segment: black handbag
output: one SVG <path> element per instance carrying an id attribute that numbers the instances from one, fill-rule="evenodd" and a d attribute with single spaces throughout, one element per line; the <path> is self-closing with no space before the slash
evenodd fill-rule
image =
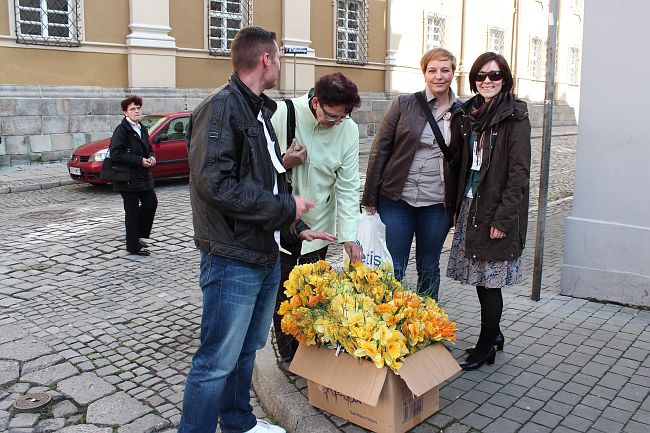
<path id="1" fill-rule="evenodd" d="M 129 167 L 116 164 L 108 157 L 106 157 L 103 162 L 102 166 L 102 170 L 100 175 L 100 179 L 109 182 L 129 182 L 130 178 L 130 171 Z"/>

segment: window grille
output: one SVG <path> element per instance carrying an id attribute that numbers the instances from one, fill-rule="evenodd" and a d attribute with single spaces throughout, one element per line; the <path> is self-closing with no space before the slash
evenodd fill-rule
<path id="1" fill-rule="evenodd" d="M 245 27 L 252 25 L 252 6 L 253 0 L 210 0 L 208 4 L 208 45 L 209 53 L 213 55 L 229 55 L 232 41 L 239 30 Z"/>
<path id="2" fill-rule="evenodd" d="M 489 29 L 488 38 L 488 45 L 487 50 L 499 54 L 503 55 L 505 50 L 505 34 L 503 29 L 498 28 L 494 27 Z"/>
<path id="3" fill-rule="evenodd" d="M 435 15 L 429 15 L 425 17 L 424 48 L 425 52 L 435 47 L 444 47 L 445 43 L 445 36 L 446 22 L 445 18 Z"/>
<path id="4" fill-rule="evenodd" d="M 363 64 L 367 63 L 368 41 L 368 0 L 338 0 L 337 5 L 337 61 L 341 63 L 352 63 Z"/>
<path id="5" fill-rule="evenodd" d="M 80 0 L 14 0 L 14 4 L 16 28 L 16 39 L 18 43 L 41 45 L 74 46 L 80 46 L 80 24 L 79 20 Z"/>
<path id="6" fill-rule="evenodd" d="M 529 72 L 532 78 L 539 80 L 544 78 L 545 74 L 546 41 L 540 38 L 532 37 L 530 45 L 529 68 Z"/>
<path id="7" fill-rule="evenodd" d="M 580 54 L 580 49 L 576 47 L 569 47 L 569 58 L 568 71 L 569 79 L 570 83 L 575 84 L 579 84 L 580 62 L 581 59 Z"/>

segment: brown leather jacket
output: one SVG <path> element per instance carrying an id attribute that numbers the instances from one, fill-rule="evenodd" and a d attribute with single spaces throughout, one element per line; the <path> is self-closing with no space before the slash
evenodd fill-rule
<path id="1" fill-rule="evenodd" d="M 491 261 L 505 261 L 514 259 L 520 256 L 525 245 L 528 218 L 530 161 L 531 157 L 530 128 L 527 106 L 525 102 L 509 97 L 503 104 L 500 112 L 496 113 L 491 124 L 481 136 L 484 148 L 478 188 L 471 205 L 467 224 L 465 253 L 467 258 Z M 470 160 L 468 140 L 470 135 L 469 122 L 463 122 L 462 129 L 464 140 L 460 171 L 463 175 L 458 186 L 457 206 L 460 207 L 464 194 L 467 170 Z M 490 239 L 490 227 L 494 227 L 506 233 L 506 237 L 501 239 Z M 465 103 L 465 109 L 470 106 L 471 100 Z"/>
<path id="2" fill-rule="evenodd" d="M 428 120 L 414 94 L 399 95 L 395 98 L 385 115 L 379 131 L 373 142 L 370 153 L 364 190 L 361 203 L 363 206 L 376 207 L 379 193 L 392 200 L 399 200 L 422 133 Z M 450 143 L 446 143 L 455 159 L 460 161 L 462 137 L 460 130 L 460 126 L 462 122 L 462 103 L 456 99 L 451 108 L 451 138 Z M 453 168 L 445 160 L 444 171 L 444 180 L 445 190 L 444 207 L 453 209 L 455 205 L 459 175 L 459 163 Z"/>

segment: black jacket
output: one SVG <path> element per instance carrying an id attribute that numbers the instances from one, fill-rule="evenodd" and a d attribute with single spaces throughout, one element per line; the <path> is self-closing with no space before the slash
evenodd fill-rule
<path id="1" fill-rule="evenodd" d="M 466 257 L 489 261 L 505 261 L 514 259 L 520 256 L 525 245 L 528 219 L 530 163 L 531 158 L 530 127 L 529 116 L 526 103 L 508 96 L 502 105 L 500 112 L 496 113 L 490 125 L 481 136 L 484 148 L 478 188 L 471 205 L 467 226 L 465 251 Z M 470 129 L 468 118 L 462 125 L 462 131 L 465 140 L 462 149 L 461 179 L 459 183 L 457 202 L 458 209 L 464 196 L 467 169 L 470 163 L 469 145 Z M 490 227 L 494 227 L 506 233 L 506 237 L 501 239 L 490 239 Z M 465 102 L 466 111 L 473 100 Z"/>
<path id="2" fill-rule="evenodd" d="M 419 102 L 414 94 L 397 96 L 385 114 L 379 132 L 373 142 L 370 153 L 364 190 L 361 203 L 365 206 L 376 207 L 379 193 L 395 201 L 400 199 L 407 175 L 420 141 L 420 137 L 428 121 Z M 461 152 L 462 138 L 460 131 L 460 126 L 462 119 L 462 104 L 458 101 L 454 101 L 450 110 L 452 117 L 450 126 L 451 132 L 450 142 L 446 143 L 455 160 L 459 160 Z M 453 169 L 445 159 L 444 170 L 444 206 L 452 210 L 455 204 L 459 174 L 457 164 Z"/>
<path id="3" fill-rule="evenodd" d="M 251 263 L 269 265 L 277 260 L 278 250 L 273 231 L 288 228 L 295 219 L 295 202 L 292 196 L 286 192 L 286 180 L 284 175 L 278 175 L 271 161 L 262 124 L 256 118 L 261 110 L 267 128 L 275 145 L 275 153 L 280 161 L 280 152 L 274 130 L 269 120 L 276 108 L 276 104 L 264 95 L 258 96 L 252 93 L 239 79 L 236 75 L 232 74 L 229 81 L 222 89 L 206 98 L 191 115 L 187 133 L 188 153 L 190 165 L 190 197 L 192 206 L 195 244 L 201 250 L 209 253 L 233 258 Z M 273 195 L 273 186 L 277 177 L 279 194 Z M 298 232 L 304 229 L 304 225 L 298 227 Z"/>
<path id="4" fill-rule="evenodd" d="M 115 129 L 111 139 L 109 148 L 110 152 L 110 157 L 116 164 L 130 167 L 130 181 L 126 183 L 118 182 L 114 182 L 114 189 L 121 191 L 148 191 L 154 189 L 154 182 L 152 173 L 150 168 L 146 168 L 142 166 L 142 160 L 155 155 L 149 141 L 149 135 L 147 129 L 141 124 L 142 139 L 126 119 L 126 116 Z"/>

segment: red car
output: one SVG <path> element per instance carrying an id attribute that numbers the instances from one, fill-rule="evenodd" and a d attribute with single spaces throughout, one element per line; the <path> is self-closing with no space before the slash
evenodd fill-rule
<path id="1" fill-rule="evenodd" d="M 143 116 L 141 122 L 149 131 L 150 141 L 156 157 L 157 163 L 152 170 L 154 178 L 159 178 L 189 175 L 189 166 L 185 139 L 190 112 L 177 112 Z M 110 138 L 84 144 L 75 149 L 67 164 L 69 173 L 72 179 L 93 184 L 104 184 L 108 182 L 100 179 L 103 161 L 107 155 L 110 142 Z"/>

